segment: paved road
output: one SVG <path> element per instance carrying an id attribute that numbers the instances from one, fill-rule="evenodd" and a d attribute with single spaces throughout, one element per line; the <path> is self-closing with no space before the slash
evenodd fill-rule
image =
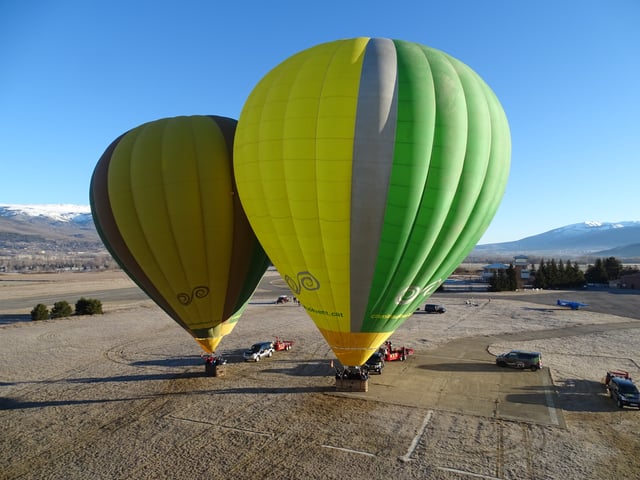
<path id="1" fill-rule="evenodd" d="M 575 301 L 588 304 L 584 309 L 593 312 L 616 315 L 627 318 L 640 319 L 640 290 L 627 290 L 613 289 L 609 290 L 599 289 L 587 289 L 576 291 L 551 291 L 496 294 L 503 295 L 505 299 L 528 302 L 541 305 L 548 309 L 566 310 L 566 308 L 558 306 L 556 302 L 560 299 Z M 446 299 L 457 299 L 471 297 L 482 300 L 496 295 L 489 292 L 475 292 L 471 293 L 436 293 L 431 298 L 434 303 L 441 302 L 446 304 Z"/>
<path id="2" fill-rule="evenodd" d="M 66 299 L 72 306 L 80 297 L 99 299 L 104 304 L 111 302 L 123 303 L 144 301 L 148 298 L 144 292 L 136 287 L 126 287 L 128 288 L 108 289 L 88 289 L 82 292 L 69 294 L 62 299 L 60 293 L 21 296 L 3 300 L 1 310 L 5 310 L 10 311 L 24 309 L 27 314 L 37 303 L 42 303 L 46 305 L 52 305 L 56 302 Z"/>

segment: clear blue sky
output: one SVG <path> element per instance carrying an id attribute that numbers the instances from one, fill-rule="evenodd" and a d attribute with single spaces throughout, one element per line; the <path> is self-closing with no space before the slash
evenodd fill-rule
<path id="1" fill-rule="evenodd" d="M 441 49 L 472 67 L 494 90 L 507 113 L 512 133 L 512 167 L 507 189 L 498 213 L 480 243 L 511 241 L 584 220 L 613 221 L 640 220 L 637 192 L 640 182 L 640 0 L 547 0 L 385 1 L 325 0 L 316 2 L 292 1 L 253 1 L 77 0 L 0 0 L 0 204 L 63 203 L 89 205 L 88 186 L 95 164 L 108 145 L 120 134 L 142 123 L 164 117 L 181 115 L 214 114 L 237 118 L 251 89 L 271 68 L 298 51 L 326 41 L 359 36 L 398 38 Z"/>

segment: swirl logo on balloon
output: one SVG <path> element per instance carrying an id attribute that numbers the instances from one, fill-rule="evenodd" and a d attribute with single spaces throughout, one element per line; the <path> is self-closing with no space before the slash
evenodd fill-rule
<path id="1" fill-rule="evenodd" d="M 310 291 L 318 290 L 320 287 L 320 283 L 309 271 L 307 271 L 297 273 L 296 279 L 291 278 L 289 275 L 285 275 L 285 281 L 289 287 L 296 295 L 300 294 L 303 289 Z"/>
<path id="2" fill-rule="evenodd" d="M 180 303 L 185 306 L 190 305 L 195 298 L 201 299 L 206 297 L 209 293 L 209 288 L 205 286 L 197 286 L 193 289 L 191 294 L 184 293 L 182 292 L 177 295 L 177 298 Z"/>

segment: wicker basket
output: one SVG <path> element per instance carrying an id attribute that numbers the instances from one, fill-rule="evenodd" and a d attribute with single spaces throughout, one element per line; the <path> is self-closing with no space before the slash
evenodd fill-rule
<path id="1" fill-rule="evenodd" d="M 336 391 L 343 392 L 368 392 L 368 379 L 364 380 L 360 379 L 336 379 Z"/>

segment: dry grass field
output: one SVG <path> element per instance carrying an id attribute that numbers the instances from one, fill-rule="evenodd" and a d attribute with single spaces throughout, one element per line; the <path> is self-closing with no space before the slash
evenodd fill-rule
<path id="1" fill-rule="evenodd" d="M 580 292 L 591 306 L 577 312 L 558 308 L 552 298 L 562 293 L 480 294 L 436 294 L 434 301 L 447 305 L 443 315 L 415 314 L 391 337 L 395 344 L 415 347 L 416 353 L 404 362 L 387 363 L 381 376 L 370 376 L 368 393 L 336 393 L 330 350 L 300 305 L 273 303 L 278 294 L 287 291 L 276 272 L 268 272 L 235 330 L 219 346 L 229 361 L 225 377 L 205 377 L 200 350 L 192 338 L 142 295 L 121 271 L 101 274 L 0 275 L 0 479 L 246 479 L 267 478 L 312 479 L 575 479 L 640 478 L 640 410 L 615 407 L 601 381 L 607 369 L 624 369 L 640 379 L 640 295 L 605 292 Z M 27 319 L 33 305 L 66 299 L 72 305 L 81 295 L 102 300 L 104 315 L 32 322 Z M 497 368 L 492 355 L 515 347 L 542 351 L 545 367 L 539 372 Z M 294 348 L 257 363 L 243 363 L 240 353 L 253 342 L 272 339 L 276 335 L 294 340 Z"/>

